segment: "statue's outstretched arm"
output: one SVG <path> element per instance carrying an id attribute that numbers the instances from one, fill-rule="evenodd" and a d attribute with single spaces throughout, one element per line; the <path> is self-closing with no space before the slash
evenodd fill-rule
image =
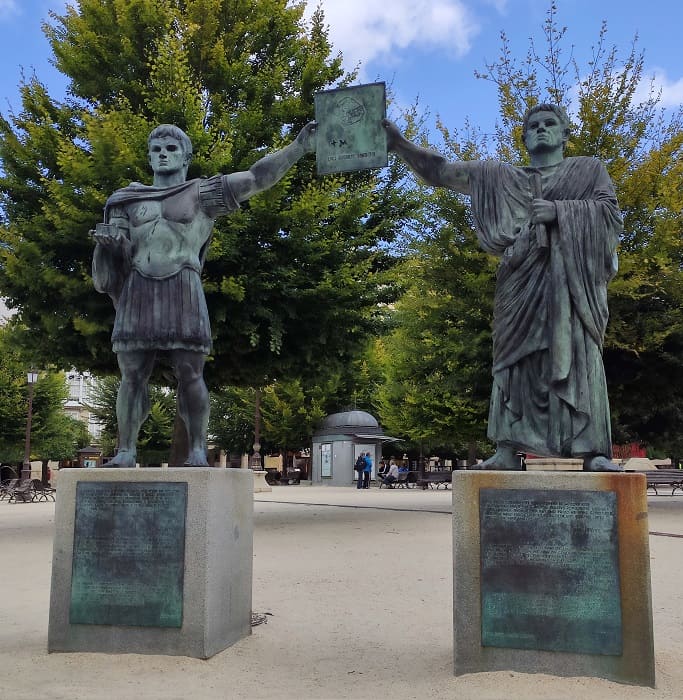
<path id="1" fill-rule="evenodd" d="M 317 126 L 317 122 L 309 122 L 300 132 L 294 142 L 283 148 L 262 158 L 252 165 L 248 171 L 230 174 L 226 178 L 237 201 L 243 201 L 260 192 L 270 188 L 279 181 L 292 166 L 304 155 L 315 150 L 315 134 Z"/>
<path id="2" fill-rule="evenodd" d="M 388 119 L 384 119 L 382 123 L 387 135 L 387 149 L 394 152 L 420 177 L 429 185 L 446 187 L 469 195 L 468 162 L 450 162 L 442 155 L 435 151 L 418 146 L 404 137 L 396 125 Z"/>

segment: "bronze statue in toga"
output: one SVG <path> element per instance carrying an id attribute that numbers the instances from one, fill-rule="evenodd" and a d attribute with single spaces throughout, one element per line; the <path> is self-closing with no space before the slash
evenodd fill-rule
<path id="1" fill-rule="evenodd" d="M 389 147 L 430 185 L 446 187 L 470 196 L 479 243 L 484 250 L 500 257 L 494 303 L 492 388 L 487 436 L 498 445 L 495 454 L 479 466 L 484 469 L 520 469 L 517 453 L 582 458 L 584 471 L 616 471 L 621 469 L 611 461 L 610 412 L 601 350 L 608 318 L 607 285 L 617 271 L 616 253 L 622 222 L 613 185 L 602 162 L 590 157 L 563 157 L 569 134 L 569 120 L 563 108 L 542 103 L 529 110 L 523 121 L 523 139 L 530 157 L 530 167 L 519 167 L 495 161 L 448 162 L 441 154 L 419 147 L 405 139 L 393 123 L 384 121 Z"/>

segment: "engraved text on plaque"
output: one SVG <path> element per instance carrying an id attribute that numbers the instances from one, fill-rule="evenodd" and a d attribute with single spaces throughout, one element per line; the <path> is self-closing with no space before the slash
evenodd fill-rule
<path id="1" fill-rule="evenodd" d="M 561 491 L 501 489 L 488 488 L 480 490 L 482 645 L 487 646 L 611 655 L 622 654 L 622 639 L 616 493 L 609 491 Z"/>
<path id="2" fill-rule="evenodd" d="M 182 627 L 185 536 L 185 520 L 187 500 L 187 482 L 79 482 L 77 486 L 71 597 L 69 619 L 71 624 L 173 627 Z"/>

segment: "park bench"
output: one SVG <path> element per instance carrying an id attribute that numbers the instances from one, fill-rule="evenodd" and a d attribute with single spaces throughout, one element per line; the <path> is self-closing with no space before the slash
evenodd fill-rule
<path id="1" fill-rule="evenodd" d="M 435 488 L 438 490 L 442 485 L 446 490 L 452 481 L 452 471 L 434 471 L 432 472 L 426 472 L 417 479 L 417 485 L 421 487 L 424 491 L 428 488 Z"/>
<path id="2" fill-rule="evenodd" d="M 386 488 L 410 488 L 409 481 L 409 472 L 399 472 L 398 479 L 390 484 L 386 484 L 380 476 L 379 485 L 380 490 L 383 486 Z"/>
<path id="3" fill-rule="evenodd" d="M 19 478 L 13 478 L 2 482 L 0 485 L 0 500 L 9 499 L 12 492 L 19 482 Z"/>
<path id="4" fill-rule="evenodd" d="M 32 502 L 34 497 L 34 493 L 32 481 L 29 479 L 19 481 L 12 489 L 9 494 L 8 502 Z"/>
<path id="5" fill-rule="evenodd" d="M 647 480 L 647 490 L 653 489 L 655 495 L 659 495 L 657 488 L 663 486 L 670 487 L 672 490 L 670 495 L 674 495 L 678 489 L 683 495 L 683 470 L 675 469 L 658 469 L 656 470 L 649 470 L 637 472 L 645 475 Z"/>
<path id="6" fill-rule="evenodd" d="M 42 481 L 38 479 L 32 479 L 33 489 L 33 500 L 38 502 L 43 501 L 49 501 L 50 499 L 55 502 L 55 495 L 56 489 L 49 486 L 44 485 Z"/>

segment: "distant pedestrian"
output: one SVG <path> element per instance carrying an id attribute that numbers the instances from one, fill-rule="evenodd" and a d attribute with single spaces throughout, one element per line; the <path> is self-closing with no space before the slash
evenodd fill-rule
<path id="1" fill-rule="evenodd" d="M 363 488 L 368 490 L 370 483 L 370 478 L 372 470 L 372 459 L 369 452 L 365 452 L 365 467 L 363 473 Z"/>
<path id="2" fill-rule="evenodd" d="M 357 489 L 361 489 L 363 485 L 364 472 L 366 466 L 365 455 L 362 451 L 358 457 L 354 465 L 354 469 L 357 473 Z"/>

